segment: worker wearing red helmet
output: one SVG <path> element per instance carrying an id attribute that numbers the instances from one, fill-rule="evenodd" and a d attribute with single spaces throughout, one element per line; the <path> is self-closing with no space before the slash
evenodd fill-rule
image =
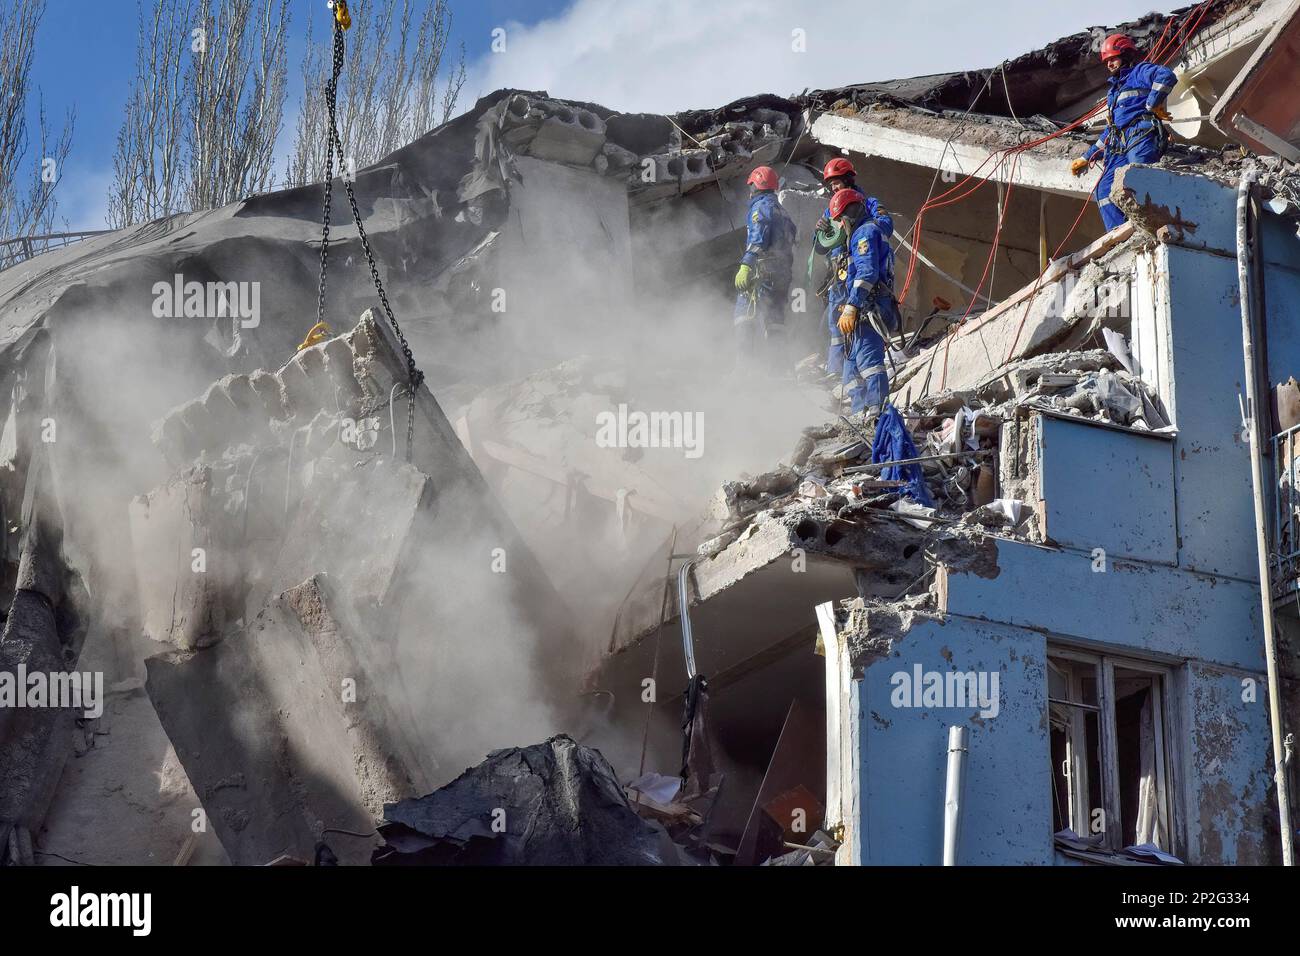
<path id="1" fill-rule="evenodd" d="M 826 319 L 829 336 L 826 370 L 832 376 L 844 376 L 846 372 L 845 357 L 845 340 L 838 328 L 839 313 L 847 295 L 844 280 L 848 264 L 847 235 L 835 231 L 829 205 L 815 226 L 808 271 L 809 280 L 813 279 L 813 265 L 818 255 L 826 259 L 826 274 L 817 292 L 826 302 Z M 850 160 L 837 156 L 829 160 L 823 168 L 822 180 L 832 197 L 848 189 L 866 204 L 867 198 L 856 185 L 856 171 Z M 888 214 L 881 209 L 880 213 L 888 220 Z M 875 200 L 871 200 L 872 206 L 876 208 Z M 892 231 L 892 218 L 889 222 Z"/>
<path id="2" fill-rule="evenodd" d="M 746 247 L 734 281 L 737 292 L 734 321 L 741 352 L 753 354 L 760 340 L 780 340 L 785 330 L 786 304 L 789 291 L 796 227 L 778 200 L 779 177 L 771 167 L 759 166 L 749 175 L 750 199 L 747 215 Z"/>
<path id="3" fill-rule="evenodd" d="M 1104 224 L 1109 231 L 1127 220 L 1111 200 L 1110 195 L 1116 171 L 1131 163 L 1151 163 L 1159 160 L 1167 146 L 1167 131 L 1162 121 L 1171 117 L 1163 105 L 1178 79 L 1171 69 L 1144 61 L 1134 42 L 1124 34 L 1113 34 L 1105 38 L 1099 53 L 1111 74 L 1107 98 L 1108 116 L 1106 129 L 1096 143 L 1080 158 L 1074 160 L 1071 167 L 1074 176 L 1082 175 L 1096 157 L 1104 155 L 1103 173 L 1093 193 Z"/>
<path id="4" fill-rule="evenodd" d="M 893 229 L 892 219 L 882 212 L 875 198 L 865 197 L 856 190 L 842 189 L 833 195 L 828 211 L 831 217 L 848 235 L 848 260 L 843 281 L 843 301 L 836 317 L 837 328 L 847 344 L 843 376 L 854 413 L 862 412 L 868 421 L 879 415 L 888 399 L 889 382 L 885 361 L 886 344 L 882 335 L 897 331 L 901 324 L 897 301 L 894 296 L 894 254 L 889 242 Z"/>
<path id="5" fill-rule="evenodd" d="M 832 196 L 842 189 L 857 189 L 856 180 L 856 170 L 850 161 L 843 157 L 834 157 L 824 165 L 822 177 L 824 184 Z M 829 207 L 817 224 L 817 228 L 824 231 L 830 223 Z"/>

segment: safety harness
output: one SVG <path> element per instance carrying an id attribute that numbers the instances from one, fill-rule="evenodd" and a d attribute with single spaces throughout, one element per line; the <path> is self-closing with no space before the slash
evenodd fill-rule
<path id="1" fill-rule="evenodd" d="M 1105 151 L 1107 157 L 1123 155 L 1150 136 L 1156 136 L 1158 150 L 1163 154 L 1168 142 L 1168 131 L 1163 122 L 1153 113 L 1147 112 L 1138 114 L 1122 127 L 1115 125 L 1111 119 L 1112 113 L 1108 110 L 1108 115 Z M 1133 139 L 1128 139 L 1128 133 L 1135 124 L 1147 118 L 1151 118 L 1151 124 L 1145 128 Z"/>

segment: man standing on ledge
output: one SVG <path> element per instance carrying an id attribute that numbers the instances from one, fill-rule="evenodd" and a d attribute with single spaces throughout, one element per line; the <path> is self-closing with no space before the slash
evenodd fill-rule
<path id="1" fill-rule="evenodd" d="M 747 245 L 734 280 L 737 295 L 734 316 L 738 357 L 744 359 L 754 358 L 761 340 L 765 340 L 768 360 L 776 359 L 783 343 L 796 228 L 776 196 L 780 178 L 771 167 L 759 166 L 753 170 L 746 182 L 751 188 L 747 227 Z"/>
<path id="2" fill-rule="evenodd" d="M 1126 222 L 1126 216 L 1111 202 L 1110 195 L 1116 171 L 1131 163 L 1155 163 L 1165 153 L 1168 132 L 1162 121 L 1172 119 L 1163 104 L 1176 83 L 1176 75 L 1166 67 L 1140 60 L 1140 55 L 1134 42 L 1125 34 L 1114 34 L 1103 40 L 1100 55 L 1111 74 L 1107 99 L 1107 126 L 1099 139 L 1083 156 L 1073 161 L 1071 171 L 1076 176 L 1082 175 L 1094 159 L 1104 155 L 1103 173 L 1094 191 L 1094 197 L 1107 232 Z"/>

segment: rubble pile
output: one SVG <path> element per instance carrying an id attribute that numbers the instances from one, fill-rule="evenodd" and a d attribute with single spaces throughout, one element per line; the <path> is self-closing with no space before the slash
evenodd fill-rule
<path id="1" fill-rule="evenodd" d="M 1035 408 L 1144 431 L 1156 431 L 1169 427 L 1156 390 L 1125 368 L 1121 359 L 1107 350 L 1052 352 L 1008 364 L 970 390 L 950 390 L 915 401 L 909 410 L 916 414 L 920 430 L 927 433 L 925 443 L 937 450 L 952 449 L 952 429 L 959 418 L 973 423 L 982 420 L 997 423 L 1007 420 L 1020 409 Z M 978 426 L 986 436 L 992 433 L 990 425 Z M 941 431 L 936 437 L 932 429 L 937 420 Z"/>
<path id="2" fill-rule="evenodd" d="M 521 650 L 508 670 L 524 669 L 543 682 L 559 673 L 509 608 L 535 603 L 546 634 L 563 634 L 562 607 L 423 384 L 412 397 L 392 333 L 368 311 L 353 330 L 301 349 L 280 370 L 226 376 L 155 424 L 153 441 L 174 471 L 166 483 L 131 503 L 131 528 L 141 616 L 146 636 L 173 649 L 147 660 L 149 697 L 232 863 L 262 863 L 282 852 L 304 860 L 327 828 L 366 832 L 384 804 L 426 790 L 447 774 L 441 761 L 466 753 L 468 738 L 450 721 L 433 719 L 438 699 L 424 685 L 436 681 L 444 696 L 475 673 L 472 660 L 448 661 L 436 638 L 458 632 L 469 614 Z M 459 547 L 488 552 L 488 543 L 509 549 L 512 575 L 492 574 L 486 563 L 439 560 Z M 364 860 L 367 844 L 340 847 L 343 862 Z M 403 619 L 425 622 L 414 638 L 403 639 Z M 501 605 L 495 612 L 477 606 L 479 600 Z"/>
<path id="3" fill-rule="evenodd" d="M 701 557 L 710 558 L 753 534 L 761 523 L 805 512 L 820 513 L 825 519 L 852 520 L 887 511 L 922 530 L 959 521 L 966 526 L 1017 534 L 1032 533 L 1032 525 L 1024 524 L 1030 502 L 1014 497 L 1023 488 L 999 475 L 999 460 L 1023 454 L 1012 431 L 1002 426 L 1037 410 L 1143 431 L 1168 432 L 1171 428 L 1156 390 L 1125 368 L 1122 338 L 1112 350 L 1050 352 L 1011 362 L 970 389 L 949 390 L 914 401 L 902 414 L 916 450 L 914 458 L 933 506 L 919 501 L 900 477 L 883 477 L 889 458 L 873 460 L 872 447 L 876 437 L 848 417 L 804 429 L 786 464 L 766 473 L 724 482 L 715 496 L 708 515 L 711 526 L 697 550 Z"/>

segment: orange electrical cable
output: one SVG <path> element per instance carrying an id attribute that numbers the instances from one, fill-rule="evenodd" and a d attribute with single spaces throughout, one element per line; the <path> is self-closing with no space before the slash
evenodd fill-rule
<path id="1" fill-rule="evenodd" d="M 1023 312 L 1015 334 L 1002 363 L 1004 365 L 1010 361 L 1027 318 L 1034 299 L 1046 274 L 1046 269 L 1038 277 L 1031 292 L 1026 301 L 1025 311 Z M 1067 243 L 1074 233 L 1093 199 L 1096 186 L 1082 202 L 1075 220 L 1070 229 L 1054 251 L 1051 260 L 1056 260 Z"/>
<path id="2" fill-rule="evenodd" d="M 1103 99 L 1074 121 L 1049 134 L 1026 143 L 993 151 L 977 168 L 940 195 L 928 199 L 919 209 L 912 228 L 914 236 L 903 288 L 898 300 L 905 300 L 915 277 L 925 214 L 933 209 L 941 208 L 963 201 L 973 195 L 997 173 L 1005 162 L 1060 136 L 1081 126 L 1105 108 L 1106 104 Z M 1214 0 L 1204 0 L 1181 19 L 1169 18 L 1148 59 L 1160 62 L 1167 62 L 1179 53 L 1199 28 Z M 992 169 L 984 176 L 979 175 L 985 166 L 996 159 Z M 1010 179 L 1014 179 L 1014 173 L 1018 166 L 1018 161 L 1013 161 Z M 1067 236 L 1072 235 L 1082 216 L 1082 212 Z M 1171 38 L 1169 32 L 1176 22 L 1179 26 Z M 1012 183 L 1008 182 L 1008 201 Z M 992 255 L 996 254 L 996 237 Z"/>

